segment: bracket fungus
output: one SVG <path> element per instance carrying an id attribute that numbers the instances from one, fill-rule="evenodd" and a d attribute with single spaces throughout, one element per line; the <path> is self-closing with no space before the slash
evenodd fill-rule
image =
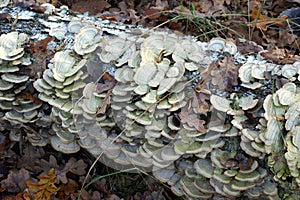
<path id="1" fill-rule="evenodd" d="M 97 47 L 99 43 L 102 36 L 102 31 L 93 26 L 83 26 L 75 36 L 74 49 L 77 54 L 82 55 L 93 52 Z"/>
<path id="2" fill-rule="evenodd" d="M 0 59 L 6 60 L 10 61 L 15 60 L 22 57 L 24 53 L 24 48 L 23 44 L 27 42 L 28 38 L 26 34 L 22 33 L 19 34 L 19 33 L 15 31 L 7 34 L 2 34 L 0 37 Z"/>
<path id="3" fill-rule="evenodd" d="M 85 147 L 94 156 L 102 155 L 100 160 L 107 165 L 119 169 L 134 166 L 150 172 L 160 181 L 168 184 L 173 192 L 179 196 L 185 196 L 190 199 L 266 199 L 295 198 L 288 191 L 294 192 L 300 189 L 300 161 L 299 152 L 300 144 L 299 113 L 300 107 L 299 62 L 283 65 L 276 65 L 253 55 L 243 55 L 237 52 L 236 44 L 229 39 L 215 38 L 206 43 L 187 36 L 180 36 L 162 31 L 150 31 L 146 29 L 142 37 L 131 34 L 116 23 L 108 23 L 88 16 L 76 14 L 69 15 L 66 7 L 57 8 L 51 7 L 47 13 L 47 18 L 41 17 L 37 24 L 48 27 L 53 32 L 36 30 L 44 38 L 52 34 L 58 38 L 47 47 L 60 46 L 43 70 L 34 75 L 27 72 L 35 69 L 34 56 L 24 47 L 28 45 L 28 39 L 35 41 L 35 37 L 24 34 L 21 30 L 10 32 L 6 30 L 0 37 L 0 128 L 9 132 L 11 140 L 18 142 L 24 133 L 29 142 L 36 146 L 51 144 L 53 148 L 64 153 L 74 153 Z M 220 84 L 215 84 L 212 73 L 218 73 L 218 69 L 211 70 L 213 61 L 229 58 L 230 57 L 238 79 L 233 87 L 228 87 L 226 91 L 220 89 Z M 54 35 L 55 27 L 59 27 L 61 34 Z M 37 100 L 32 98 L 33 94 L 38 94 Z"/>

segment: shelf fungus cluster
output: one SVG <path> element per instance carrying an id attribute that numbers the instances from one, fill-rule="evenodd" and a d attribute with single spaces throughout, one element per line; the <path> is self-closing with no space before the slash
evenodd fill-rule
<path id="1" fill-rule="evenodd" d="M 38 13 L 40 26 L 45 26 L 48 31 L 40 31 L 40 35 L 55 37 L 46 48 L 52 48 L 54 55 L 43 65 L 38 73 L 32 73 L 37 66 L 35 54 L 30 51 L 30 42 L 36 42 L 38 36 L 32 36 L 17 28 L 12 32 L 4 30 L 0 37 L 0 99 L 1 131 L 7 131 L 13 141 L 27 140 L 34 145 L 41 146 L 51 144 L 53 148 L 64 153 L 76 153 L 83 147 L 95 156 L 100 156 L 102 162 L 117 169 L 133 166 L 152 173 L 160 182 L 167 183 L 176 195 L 194 199 L 299 199 L 296 194 L 300 186 L 300 91 L 299 87 L 300 75 L 300 62 L 283 65 L 277 65 L 261 59 L 259 55 L 242 55 L 232 40 L 215 38 L 207 43 L 163 31 L 153 31 L 142 29 L 142 35 L 134 35 L 126 31 L 135 27 L 122 28 L 121 24 L 103 22 L 91 17 L 78 14 L 69 14 L 67 8 L 56 9 L 50 6 L 46 17 Z M 231 61 L 228 65 L 236 70 L 227 70 L 223 60 Z M 229 77 L 237 77 L 236 81 L 223 81 Z M 25 17 L 20 13 L 20 20 L 31 20 Z M 227 90 L 222 91 L 220 85 Z"/>

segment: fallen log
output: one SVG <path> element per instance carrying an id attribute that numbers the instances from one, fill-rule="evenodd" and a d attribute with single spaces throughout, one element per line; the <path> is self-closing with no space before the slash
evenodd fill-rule
<path id="1" fill-rule="evenodd" d="M 102 20 L 70 11 L 67 7 L 56 8 L 46 3 L 44 13 L 38 13 L 15 7 L 6 7 L 1 10 L 0 63 L 0 87 L 1 131 L 8 131 L 11 141 L 28 140 L 32 145 L 41 146 L 51 144 L 53 148 L 64 153 L 74 153 L 84 148 L 97 157 L 105 164 L 116 169 L 135 167 L 139 170 L 150 172 L 161 182 L 168 183 L 175 194 L 192 199 L 244 198 L 255 199 L 259 197 L 266 199 L 294 198 L 299 185 L 299 139 L 300 134 L 298 126 L 300 98 L 299 87 L 300 62 L 283 65 L 277 65 L 262 59 L 259 54 L 249 55 L 241 54 L 232 40 L 215 38 L 207 43 L 198 41 L 191 36 L 180 36 L 165 30 L 152 30 L 142 27 L 136 27 Z"/>

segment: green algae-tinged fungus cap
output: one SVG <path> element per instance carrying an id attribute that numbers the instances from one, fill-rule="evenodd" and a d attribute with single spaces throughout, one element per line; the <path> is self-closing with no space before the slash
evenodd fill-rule
<path id="1" fill-rule="evenodd" d="M 101 31 L 97 28 L 93 26 L 84 26 L 86 27 L 82 27 L 79 32 L 75 35 L 74 48 L 75 52 L 79 54 L 79 55 L 83 55 L 95 51 L 99 44 L 102 36 L 102 31 Z"/>
<path id="2" fill-rule="evenodd" d="M 243 84 L 244 83 L 250 83 L 251 78 L 251 74 L 252 66 L 255 64 L 253 63 L 246 63 L 240 67 L 239 70 L 239 77 Z"/>
<path id="3" fill-rule="evenodd" d="M 164 183 L 170 180 L 170 178 L 174 175 L 175 171 L 175 169 L 160 169 L 153 171 L 153 175 L 160 181 Z"/>
<path id="4" fill-rule="evenodd" d="M 258 64 L 250 63 L 252 64 L 251 67 L 251 77 L 252 77 L 259 80 L 263 80 L 265 79 L 265 75 L 264 75 L 267 70 L 267 68 L 265 64 Z"/>
<path id="5" fill-rule="evenodd" d="M 178 78 L 166 78 L 161 81 L 157 90 L 157 95 L 163 95 L 165 93 L 176 83 L 177 79 Z"/>
<path id="6" fill-rule="evenodd" d="M 243 182 L 254 182 L 261 178 L 259 173 L 257 171 L 253 171 L 253 172 L 245 174 L 246 173 L 238 173 L 235 177 L 236 180 Z"/>
<path id="7" fill-rule="evenodd" d="M 69 143 L 65 143 L 61 141 L 61 139 L 57 136 L 52 136 L 50 140 L 51 142 L 52 147 L 56 150 L 67 154 L 75 153 L 79 151 L 80 150 L 80 146 L 78 145 L 76 141 L 73 141 Z"/>
<path id="8" fill-rule="evenodd" d="M 223 50 L 225 46 L 226 40 L 225 40 L 221 38 L 214 38 L 212 39 L 211 39 L 207 45 L 207 49 L 210 51 L 214 51 L 219 52 L 223 51 Z"/>
<path id="9" fill-rule="evenodd" d="M 278 194 L 277 184 L 268 182 L 267 183 L 263 185 L 263 193 L 267 195 L 272 196 L 278 195 L 277 192 Z"/>
<path id="10" fill-rule="evenodd" d="M 140 155 L 138 156 L 132 157 L 131 160 L 132 164 L 142 167 L 149 168 L 147 167 L 152 167 L 152 159 L 150 159 L 143 157 Z"/>
<path id="11" fill-rule="evenodd" d="M 174 151 L 174 147 L 164 147 L 161 152 L 161 158 L 166 161 L 170 161 L 174 160 L 173 161 L 178 159 L 181 156 L 179 155 Z"/>
<path id="12" fill-rule="evenodd" d="M 18 32 L 11 32 L 7 34 L 2 34 L 0 37 L 0 59 L 11 61 L 16 60 L 20 58 L 24 55 L 24 50 L 23 45 L 28 39 L 26 34 L 22 33 L 19 34 Z"/>
<path id="13" fill-rule="evenodd" d="M 181 184 L 184 191 L 190 196 L 196 198 L 208 199 L 212 197 L 212 195 L 211 194 L 207 194 L 203 193 L 199 190 L 197 189 L 193 183 L 192 179 L 187 178 L 189 177 L 183 176 L 185 177 L 181 178 L 180 183 Z"/>
<path id="14" fill-rule="evenodd" d="M 0 8 L 6 7 L 10 2 L 10 0 L 1 0 L 0 3 Z"/>
<path id="15" fill-rule="evenodd" d="M 54 37 L 59 40 L 63 40 L 64 39 L 67 32 L 67 29 L 64 27 L 51 27 L 50 32 L 49 30 L 49 35 Z"/>
<path id="16" fill-rule="evenodd" d="M 183 101 L 185 97 L 185 93 L 186 92 L 182 91 L 177 93 L 172 93 L 168 99 L 168 101 L 170 104 L 174 104 L 179 103 Z"/>
<path id="17" fill-rule="evenodd" d="M 253 97 L 252 96 L 248 96 L 246 97 L 241 97 L 239 100 L 239 106 L 244 110 L 248 110 L 255 107 L 257 105 L 258 101 L 258 99 L 253 99 Z"/>
<path id="18" fill-rule="evenodd" d="M 282 67 L 281 72 L 282 70 L 282 76 L 283 76 L 291 80 L 296 76 L 299 69 L 299 68 L 294 65 L 290 64 L 286 64 Z"/>
<path id="19" fill-rule="evenodd" d="M 207 179 L 200 177 L 196 177 L 194 181 L 194 186 L 200 191 L 207 194 L 214 194 L 216 193 L 215 190 L 210 184 Z"/>
<path id="20" fill-rule="evenodd" d="M 198 159 L 194 164 L 194 166 L 196 170 L 197 173 L 207 178 L 211 178 L 212 176 L 214 171 L 214 167 L 212 165 L 211 161 L 206 159 Z"/>
<path id="21" fill-rule="evenodd" d="M 132 164 L 131 163 L 130 158 L 125 154 L 122 152 L 121 151 L 117 158 L 114 158 L 114 162 L 115 162 L 124 166 Z"/>
<path id="22" fill-rule="evenodd" d="M 146 63 L 137 68 L 137 69 L 134 76 L 134 81 L 139 85 L 148 85 L 149 81 L 154 77 L 157 72 L 157 68 L 155 64 L 153 63 Z"/>
<path id="23" fill-rule="evenodd" d="M 225 184 L 223 187 L 223 191 L 227 194 L 231 196 L 236 197 L 240 196 L 241 192 L 237 190 L 232 189 L 231 184 Z"/>
<path id="24" fill-rule="evenodd" d="M 13 74 L 5 74 L 1 75 L 2 80 L 12 83 L 21 83 L 27 81 L 29 78 L 29 76 L 20 76 Z"/>
<path id="25" fill-rule="evenodd" d="M 296 94 L 296 85 L 293 83 L 286 83 L 282 88 L 275 92 L 278 97 L 278 101 L 279 99 L 280 104 L 285 105 L 290 105 L 300 100 L 300 96 L 297 92 Z"/>
<path id="26" fill-rule="evenodd" d="M 142 101 L 146 103 L 152 104 L 156 103 L 158 99 L 157 95 L 157 91 L 155 90 L 151 90 L 150 88 L 150 90 L 146 95 L 142 97 Z"/>
<path id="27" fill-rule="evenodd" d="M 0 79 L 0 91 L 5 91 L 10 89 L 13 88 L 14 84 L 4 80 Z"/>
<path id="28" fill-rule="evenodd" d="M 134 90 L 135 93 L 139 95 L 143 95 L 147 93 L 149 91 L 150 87 L 149 86 L 145 84 L 146 85 L 138 85 Z"/>
<path id="29" fill-rule="evenodd" d="M 171 189 L 171 190 L 175 195 L 180 196 L 184 195 L 184 192 L 180 183 L 178 182 L 172 186 Z"/>
<path id="30" fill-rule="evenodd" d="M 157 87 L 160 83 L 165 77 L 165 73 L 166 72 L 162 71 L 159 67 L 158 70 L 156 74 L 154 76 L 149 82 L 148 85 L 152 87 Z"/>
<path id="31" fill-rule="evenodd" d="M 219 111 L 226 112 L 230 110 L 231 110 L 230 103 L 231 105 L 231 101 L 226 99 L 226 98 L 215 95 L 211 95 L 210 100 L 211 103 L 215 109 Z"/>
<path id="32" fill-rule="evenodd" d="M 117 37 L 115 38 L 106 38 L 102 40 L 102 41 L 99 45 L 101 48 L 101 52 L 97 53 L 101 61 L 105 63 L 109 63 L 113 61 L 116 61 L 116 66 L 121 66 L 126 63 L 127 63 L 129 59 L 133 56 L 136 56 L 135 51 L 136 53 L 136 49 L 135 44 L 130 41 Z"/>
<path id="33" fill-rule="evenodd" d="M 116 69 L 115 74 L 115 76 L 114 76 L 117 81 L 120 82 L 124 83 L 128 82 L 132 82 L 133 80 L 134 73 L 133 69 L 128 67 L 129 66 L 127 66 L 120 68 Z"/>
<path id="34" fill-rule="evenodd" d="M 53 61 L 54 66 L 52 70 L 54 79 L 60 82 L 64 82 L 65 78 L 68 77 L 69 77 L 75 74 L 85 65 L 86 61 L 87 60 L 83 59 L 78 62 L 75 57 L 74 57 L 69 54 L 73 51 L 67 50 L 66 51 L 56 52 L 54 56 Z"/>

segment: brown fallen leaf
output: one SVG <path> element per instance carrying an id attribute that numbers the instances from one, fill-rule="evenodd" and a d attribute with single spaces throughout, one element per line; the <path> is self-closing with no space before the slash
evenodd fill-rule
<path id="1" fill-rule="evenodd" d="M 102 105 L 100 105 L 98 109 L 96 114 L 98 115 L 99 114 L 104 114 L 111 103 L 111 100 L 112 90 L 109 90 L 106 94 L 105 98 L 103 100 Z"/>
<path id="2" fill-rule="evenodd" d="M 34 103 L 36 104 L 40 104 L 43 102 L 38 98 L 38 94 L 37 93 L 33 93 L 33 94 L 28 92 L 24 92 L 24 93 L 17 94 L 16 97 L 17 100 L 29 100 Z"/>
<path id="3" fill-rule="evenodd" d="M 283 48 L 278 48 L 277 46 L 273 46 L 273 48 L 271 48 L 268 50 L 260 52 L 260 55 L 266 60 L 270 60 L 275 63 L 278 64 L 291 64 L 297 61 L 299 61 L 299 55 L 292 54 L 287 52 L 287 49 Z"/>
<path id="4" fill-rule="evenodd" d="M 72 200 L 80 199 L 83 200 L 96 200 L 103 199 L 103 198 L 99 192 L 97 191 L 87 191 L 84 189 L 81 190 L 76 193 L 71 194 L 70 196 Z M 80 193 L 80 198 L 78 198 L 79 196 Z"/>
<path id="5" fill-rule="evenodd" d="M 102 12 L 106 9 L 110 8 L 111 6 L 107 1 L 103 0 L 77 0 L 77 1 L 71 4 L 71 9 L 74 11 L 83 13 L 84 12 L 89 12 L 90 15 L 95 15 Z"/>
<path id="6" fill-rule="evenodd" d="M 46 52 L 48 43 L 52 41 L 54 39 L 50 37 L 46 37 L 48 38 L 45 38 L 36 42 L 30 42 L 30 46 L 28 50 L 33 53 L 44 53 Z"/>
<path id="7" fill-rule="evenodd" d="M 6 13 L 1 13 L 0 16 L 0 20 L 5 19 L 9 22 L 11 21 L 12 17 L 10 14 Z"/>
<path id="8" fill-rule="evenodd" d="M 184 107 L 178 115 L 180 119 L 181 123 L 186 123 L 191 127 L 196 128 L 196 130 L 203 133 L 207 132 L 207 128 L 206 130 L 205 125 L 206 121 L 204 120 L 199 119 L 199 115 L 196 114 L 191 110 L 186 107 Z"/>
<path id="9" fill-rule="evenodd" d="M 45 154 L 45 152 L 43 148 L 41 147 L 35 147 L 28 143 L 25 143 L 22 150 L 22 155 L 17 157 L 17 168 L 23 168 L 27 169 L 31 171 L 34 171 L 35 165 L 34 161 L 37 160 L 41 159 Z"/>
<path id="10" fill-rule="evenodd" d="M 239 38 L 236 38 L 235 42 L 237 47 L 238 51 L 243 54 L 257 54 L 259 52 L 264 50 L 263 47 L 252 41 L 247 40 Z"/>
<path id="11" fill-rule="evenodd" d="M 251 26 L 253 27 L 254 26 L 259 29 L 260 29 L 265 32 L 266 32 L 269 26 L 271 25 L 284 28 L 286 26 L 286 22 L 287 16 L 281 16 L 277 18 L 272 18 L 264 16 L 260 11 L 261 10 L 257 8 L 253 8 L 251 12 L 251 17 L 252 21 L 250 25 Z"/>
<path id="12" fill-rule="evenodd" d="M 64 168 L 60 166 L 58 166 L 56 158 L 52 155 L 49 156 L 49 161 L 42 159 L 38 159 L 40 160 L 35 161 L 35 167 L 34 169 L 38 172 L 43 171 L 43 173 L 48 173 L 52 168 L 55 169 L 56 181 L 56 183 L 60 183 L 61 182 L 65 184 L 67 183 L 67 177 L 66 175 L 67 171 L 62 169 Z"/>
<path id="13" fill-rule="evenodd" d="M 14 200 L 31 200 L 31 198 L 29 194 L 25 191 L 24 192 L 18 193 L 15 198 Z M 2 200 L 6 200 L 8 199 L 4 199 Z"/>
<path id="14" fill-rule="evenodd" d="M 48 200 L 59 191 L 60 188 L 59 188 L 55 185 L 56 181 L 55 168 L 54 170 L 53 168 L 49 170 L 48 174 L 45 174 L 38 176 L 39 180 L 38 182 L 28 181 L 27 180 L 27 185 L 29 193 L 30 194 L 32 195 L 33 199 L 46 200 Z"/>
<path id="15" fill-rule="evenodd" d="M 106 199 L 107 200 L 121 200 L 118 196 L 114 194 L 111 194 L 107 196 Z"/>
<path id="16" fill-rule="evenodd" d="M 67 177 L 67 173 L 72 173 L 76 175 L 81 176 L 85 174 L 85 169 L 87 165 L 82 159 L 78 160 L 75 159 L 77 158 L 71 157 L 65 165 L 61 166 L 57 164 L 57 162 L 56 158 L 52 155 L 51 156 L 50 154 L 49 161 L 42 159 L 36 161 L 35 164 L 36 165 L 35 170 L 38 171 L 42 171 L 47 173 L 51 169 L 55 169 L 56 183 L 60 183 L 67 184 L 68 181 Z"/>
<path id="17" fill-rule="evenodd" d="M 76 181 L 72 179 L 68 179 L 66 184 L 61 184 L 60 186 L 60 190 L 58 192 L 58 199 L 69 199 L 71 194 L 75 193 L 78 190 L 79 186 L 77 182 L 78 181 Z"/>
<path id="18" fill-rule="evenodd" d="M 96 92 L 98 93 L 102 93 L 112 89 L 115 85 L 118 82 L 114 79 L 113 75 L 112 77 L 108 72 L 105 72 L 97 84 L 96 88 Z"/>
<path id="19" fill-rule="evenodd" d="M 35 42 L 30 42 L 30 44 L 29 48 L 26 49 L 26 51 L 30 52 L 35 59 L 34 60 L 30 67 L 31 70 L 29 74 L 31 77 L 36 77 L 37 79 L 37 74 L 40 73 L 41 73 L 46 69 L 47 65 L 47 61 L 53 56 L 54 52 L 51 50 L 47 49 L 47 47 L 48 43 L 52 41 L 54 39 L 50 37 L 43 39 L 34 43 Z"/>
<path id="20" fill-rule="evenodd" d="M 94 183 L 93 186 L 97 188 L 97 190 L 98 190 L 103 193 L 108 194 L 108 190 L 107 189 L 108 183 L 106 179 L 104 178 L 103 178 L 99 180 Z"/>
<path id="21" fill-rule="evenodd" d="M 160 9 L 154 8 L 150 8 L 148 9 L 144 12 L 143 16 L 149 19 L 154 20 L 160 17 L 161 15 L 162 10 Z"/>
<path id="22" fill-rule="evenodd" d="M 71 157 L 65 166 L 63 170 L 80 176 L 86 174 L 85 167 L 86 169 L 87 165 L 82 159 L 78 160 L 77 160 L 73 157 Z"/>
<path id="23" fill-rule="evenodd" d="M 0 182 L 1 186 L 1 188 L 7 191 L 8 192 L 21 192 L 26 189 L 26 181 L 29 180 L 30 176 L 29 171 L 23 168 L 22 168 L 18 171 L 13 171 L 11 170 L 8 175 L 8 177 Z"/>
<path id="24" fill-rule="evenodd" d="M 223 91 L 231 91 L 233 87 L 238 85 L 238 70 L 240 66 L 241 65 L 236 65 L 233 60 L 233 57 L 226 57 L 222 60 L 218 60 L 217 62 L 214 62 L 207 68 L 201 73 L 206 83 L 207 83 L 211 82 L 213 85 L 218 86 L 219 89 Z"/>

